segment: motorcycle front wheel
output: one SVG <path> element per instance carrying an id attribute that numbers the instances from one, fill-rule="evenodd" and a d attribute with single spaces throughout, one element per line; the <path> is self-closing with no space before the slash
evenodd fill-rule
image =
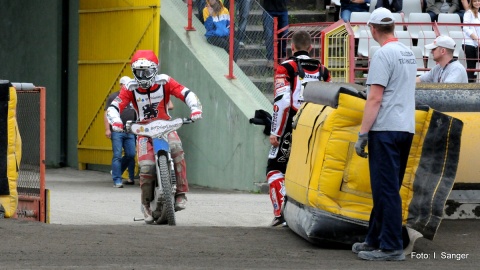
<path id="1" fill-rule="evenodd" d="M 157 170 L 159 170 L 159 174 L 161 180 L 159 181 L 162 186 L 163 192 L 163 198 L 162 202 L 157 201 L 157 205 L 156 212 L 160 214 L 157 220 L 156 218 L 156 224 L 167 224 L 171 226 L 176 225 L 175 213 L 174 204 L 174 196 L 172 187 L 171 182 L 171 177 L 167 159 L 166 155 L 159 155 L 157 161 Z M 155 193 L 155 197 L 157 200 L 157 196 Z"/>

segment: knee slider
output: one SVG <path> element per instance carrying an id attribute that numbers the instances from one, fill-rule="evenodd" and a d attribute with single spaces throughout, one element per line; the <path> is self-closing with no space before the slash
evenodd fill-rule
<path id="1" fill-rule="evenodd" d="M 148 161 L 143 161 L 139 162 L 139 175 L 145 178 L 153 178 L 155 174 L 155 166 L 154 162 Z"/>
<path id="2" fill-rule="evenodd" d="M 169 146 L 171 150 L 172 153 L 183 152 L 183 149 L 181 141 L 169 141 Z"/>

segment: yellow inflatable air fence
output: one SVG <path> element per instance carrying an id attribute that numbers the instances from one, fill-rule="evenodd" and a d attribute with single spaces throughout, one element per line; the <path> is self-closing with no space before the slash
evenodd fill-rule
<path id="1" fill-rule="evenodd" d="M 0 203 L 5 211 L 4 215 L 8 218 L 15 215 L 18 203 L 17 180 L 21 157 L 21 140 L 16 119 L 16 109 L 17 97 L 15 88 L 7 81 L 0 81 Z"/>
<path id="2" fill-rule="evenodd" d="M 292 134 L 292 147 L 285 178 L 285 182 L 287 198 L 284 210 L 285 219 L 290 228 L 311 242 L 331 241 L 351 244 L 362 240 L 365 235 L 371 210 L 373 205 L 370 186 L 368 160 L 357 156 L 354 149 L 362 119 L 365 98 L 356 88 L 321 82 L 313 82 L 308 84 L 304 92 L 305 100 L 318 101 L 304 103 L 297 113 Z M 405 225 L 420 232 L 428 239 L 433 239 L 443 216 L 443 208 L 449 193 L 453 187 L 459 156 L 461 131 L 463 125 L 460 120 L 434 110 L 426 106 L 417 106 L 416 115 L 416 129 L 402 186 L 400 191 L 403 205 L 403 221 Z"/>

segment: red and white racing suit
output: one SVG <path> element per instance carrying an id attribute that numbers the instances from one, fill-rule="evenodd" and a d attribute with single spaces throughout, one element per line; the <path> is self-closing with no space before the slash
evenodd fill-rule
<path id="1" fill-rule="evenodd" d="M 113 101 L 107 111 L 107 117 L 111 123 L 117 121 L 120 114 L 131 102 L 137 113 L 137 119 L 141 120 L 158 119 L 169 120 L 171 117 L 168 112 L 168 104 L 172 95 L 186 103 L 191 109 L 198 108 L 201 110 L 201 105 L 196 95 L 190 90 L 167 75 L 166 74 L 157 75 L 156 81 L 163 83 L 153 85 L 148 89 L 138 88 L 134 90 L 129 90 L 124 87 L 120 90 L 118 97 Z M 155 167 L 155 159 L 151 137 L 137 136 L 137 154 L 140 170 L 140 184 L 142 196 L 141 195 L 142 204 L 146 205 L 153 200 L 153 187 L 156 176 Z M 171 151 L 172 159 L 174 160 L 177 183 L 176 195 L 188 192 L 188 183 L 186 175 L 186 165 L 181 141 L 176 132 L 171 132 L 168 136 L 168 140 Z"/>
<path id="2" fill-rule="evenodd" d="M 283 62 L 276 70 L 274 80 L 274 101 L 271 130 L 271 135 L 279 136 L 279 147 L 272 146 L 269 153 L 267 168 L 267 181 L 269 185 L 269 190 L 270 198 L 272 202 L 275 216 L 280 218 L 285 194 L 285 174 L 290 153 L 292 138 L 292 128 L 293 118 L 303 102 L 303 89 L 308 81 L 321 81 L 330 82 L 331 78 L 328 69 L 323 66 L 320 62 L 309 57 L 307 52 L 303 51 L 297 51 L 292 58 Z M 298 64 L 299 62 L 304 72 L 304 77 L 302 81 L 298 73 Z"/>

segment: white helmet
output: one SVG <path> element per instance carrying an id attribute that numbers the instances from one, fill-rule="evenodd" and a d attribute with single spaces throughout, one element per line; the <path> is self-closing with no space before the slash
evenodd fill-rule
<path id="1" fill-rule="evenodd" d="M 140 87 L 146 89 L 150 88 L 155 82 L 155 77 L 158 72 L 158 59 L 153 51 L 147 50 L 138 50 L 132 58 L 131 66 L 133 74 Z"/>

